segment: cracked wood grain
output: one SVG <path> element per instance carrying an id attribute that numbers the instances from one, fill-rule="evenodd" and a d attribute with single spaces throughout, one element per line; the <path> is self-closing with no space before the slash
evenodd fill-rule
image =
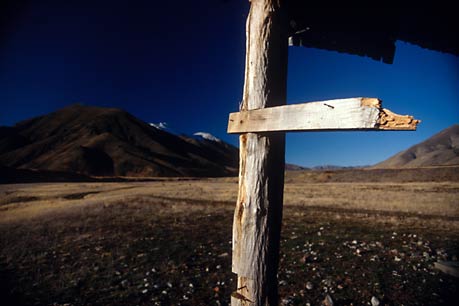
<path id="1" fill-rule="evenodd" d="M 340 99 L 281 106 L 230 113 L 228 125 L 228 133 L 266 132 L 309 131 L 317 131 L 358 130 L 415 130 L 417 125 L 420 121 L 413 118 L 413 116 L 396 114 L 389 110 L 382 108 L 382 104 L 381 100 L 374 98 L 350 98 L 346 99 Z"/>
<path id="2" fill-rule="evenodd" d="M 285 133 L 272 133 L 268 135 L 247 133 L 240 136 L 239 192 L 233 222 L 232 271 L 237 274 L 237 289 L 231 296 L 231 305 L 278 305 L 277 276 L 284 181 Z M 245 111 L 282 105 L 286 103 L 287 50 L 288 44 L 286 29 L 287 25 L 284 11 L 280 7 L 280 1 L 266 0 L 252 0 L 246 27 L 246 64 L 244 90 L 241 110 Z"/>

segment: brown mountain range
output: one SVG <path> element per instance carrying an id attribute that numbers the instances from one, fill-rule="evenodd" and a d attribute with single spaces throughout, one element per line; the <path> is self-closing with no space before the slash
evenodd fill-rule
<path id="1" fill-rule="evenodd" d="M 138 177 L 161 176 L 205 176 L 209 177 L 237 175 L 238 161 L 238 149 L 222 141 L 174 134 L 150 125 L 119 109 L 87 106 L 76 104 L 46 115 L 23 121 L 12 127 L 0 127 L 0 172 L 8 177 L 7 181 L 27 181 L 27 177 L 39 177 L 35 181 L 41 181 L 53 176 L 55 181 L 68 180 L 87 180 L 89 176 L 131 176 Z M 376 165 L 372 168 L 410 168 L 443 165 L 459 165 L 459 125 L 455 124 L 426 140 Z M 304 170 L 305 168 L 294 165 L 286 164 L 286 170 Z"/>
<path id="2" fill-rule="evenodd" d="M 76 104 L 49 114 L 21 122 L 12 127 L 0 127 L 0 165 L 9 168 L 57 171 L 94 176 L 224 176 L 237 174 L 238 160 L 238 149 L 226 143 L 202 138 L 176 135 L 151 126 L 120 109 L 85 106 Z"/>
<path id="3" fill-rule="evenodd" d="M 409 168 L 435 166 L 459 165 L 459 124 L 455 124 L 448 128 L 445 129 L 424 141 L 411 147 L 410 148 L 395 155 L 386 160 L 375 165 L 374 168 Z"/>

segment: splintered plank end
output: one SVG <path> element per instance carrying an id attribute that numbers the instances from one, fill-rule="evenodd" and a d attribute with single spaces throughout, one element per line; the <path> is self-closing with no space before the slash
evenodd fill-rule
<path id="1" fill-rule="evenodd" d="M 410 115 L 398 115 L 387 109 L 381 109 L 379 114 L 380 114 L 378 122 L 378 129 L 383 130 L 416 130 L 417 126 L 421 121 L 416 119 Z"/>

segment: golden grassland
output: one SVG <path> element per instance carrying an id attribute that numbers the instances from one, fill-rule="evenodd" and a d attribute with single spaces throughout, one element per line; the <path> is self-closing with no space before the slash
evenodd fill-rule
<path id="1" fill-rule="evenodd" d="M 148 182 L 90 183 L 40 183 L 32 184 L 0 185 L 0 222 L 11 222 L 53 213 L 64 212 L 100 204 L 108 205 L 122 201 L 129 203 L 155 198 L 173 200 L 177 202 L 194 200 L 222 204 L 231 210 L 237 198 L 237 178 L 214 178 L 216 179 L 163 180 Z M 342 211 L 352 211 L 390 213 L 400 213 L 409 216 L 421 216 L 436 217 L 451 221 L 451 227 L 459 220 L 459 182 L 429 182 L 393 183 L 314 183 L 286 182 L 283 201 L 285 206 L 294 206 L 335 209 Z M 190 209 L 186 205 L 182 209 Z"/>

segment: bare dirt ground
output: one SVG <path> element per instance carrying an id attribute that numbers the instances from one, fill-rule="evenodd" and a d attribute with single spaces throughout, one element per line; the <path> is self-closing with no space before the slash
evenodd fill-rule
<path id="1" fill-rule="evenodd" d="M 234 204 L 237 194 L 237 178 L 162 180 L 147 182 L 92 183 L 49 183 L 0 185 L 0 291 L 3 305 L 227 305 L 231 293 L 235 288 L 234 276 L 231 272 L 231 230 Z M 328 293 L 337 305 L 368 305 L 374 296 L 383 305 L 453 305 L 459 289 L 458 279 L 435 270 L 432 265 L 439 260 L 458 260 L 459 250 L 459 181 L 415 182 L 342 183 L 338 182 L 316 183 L 303 179 L 301 174 L 287 175 L 279 279 L 282 305 L 319 305 Z"/>

